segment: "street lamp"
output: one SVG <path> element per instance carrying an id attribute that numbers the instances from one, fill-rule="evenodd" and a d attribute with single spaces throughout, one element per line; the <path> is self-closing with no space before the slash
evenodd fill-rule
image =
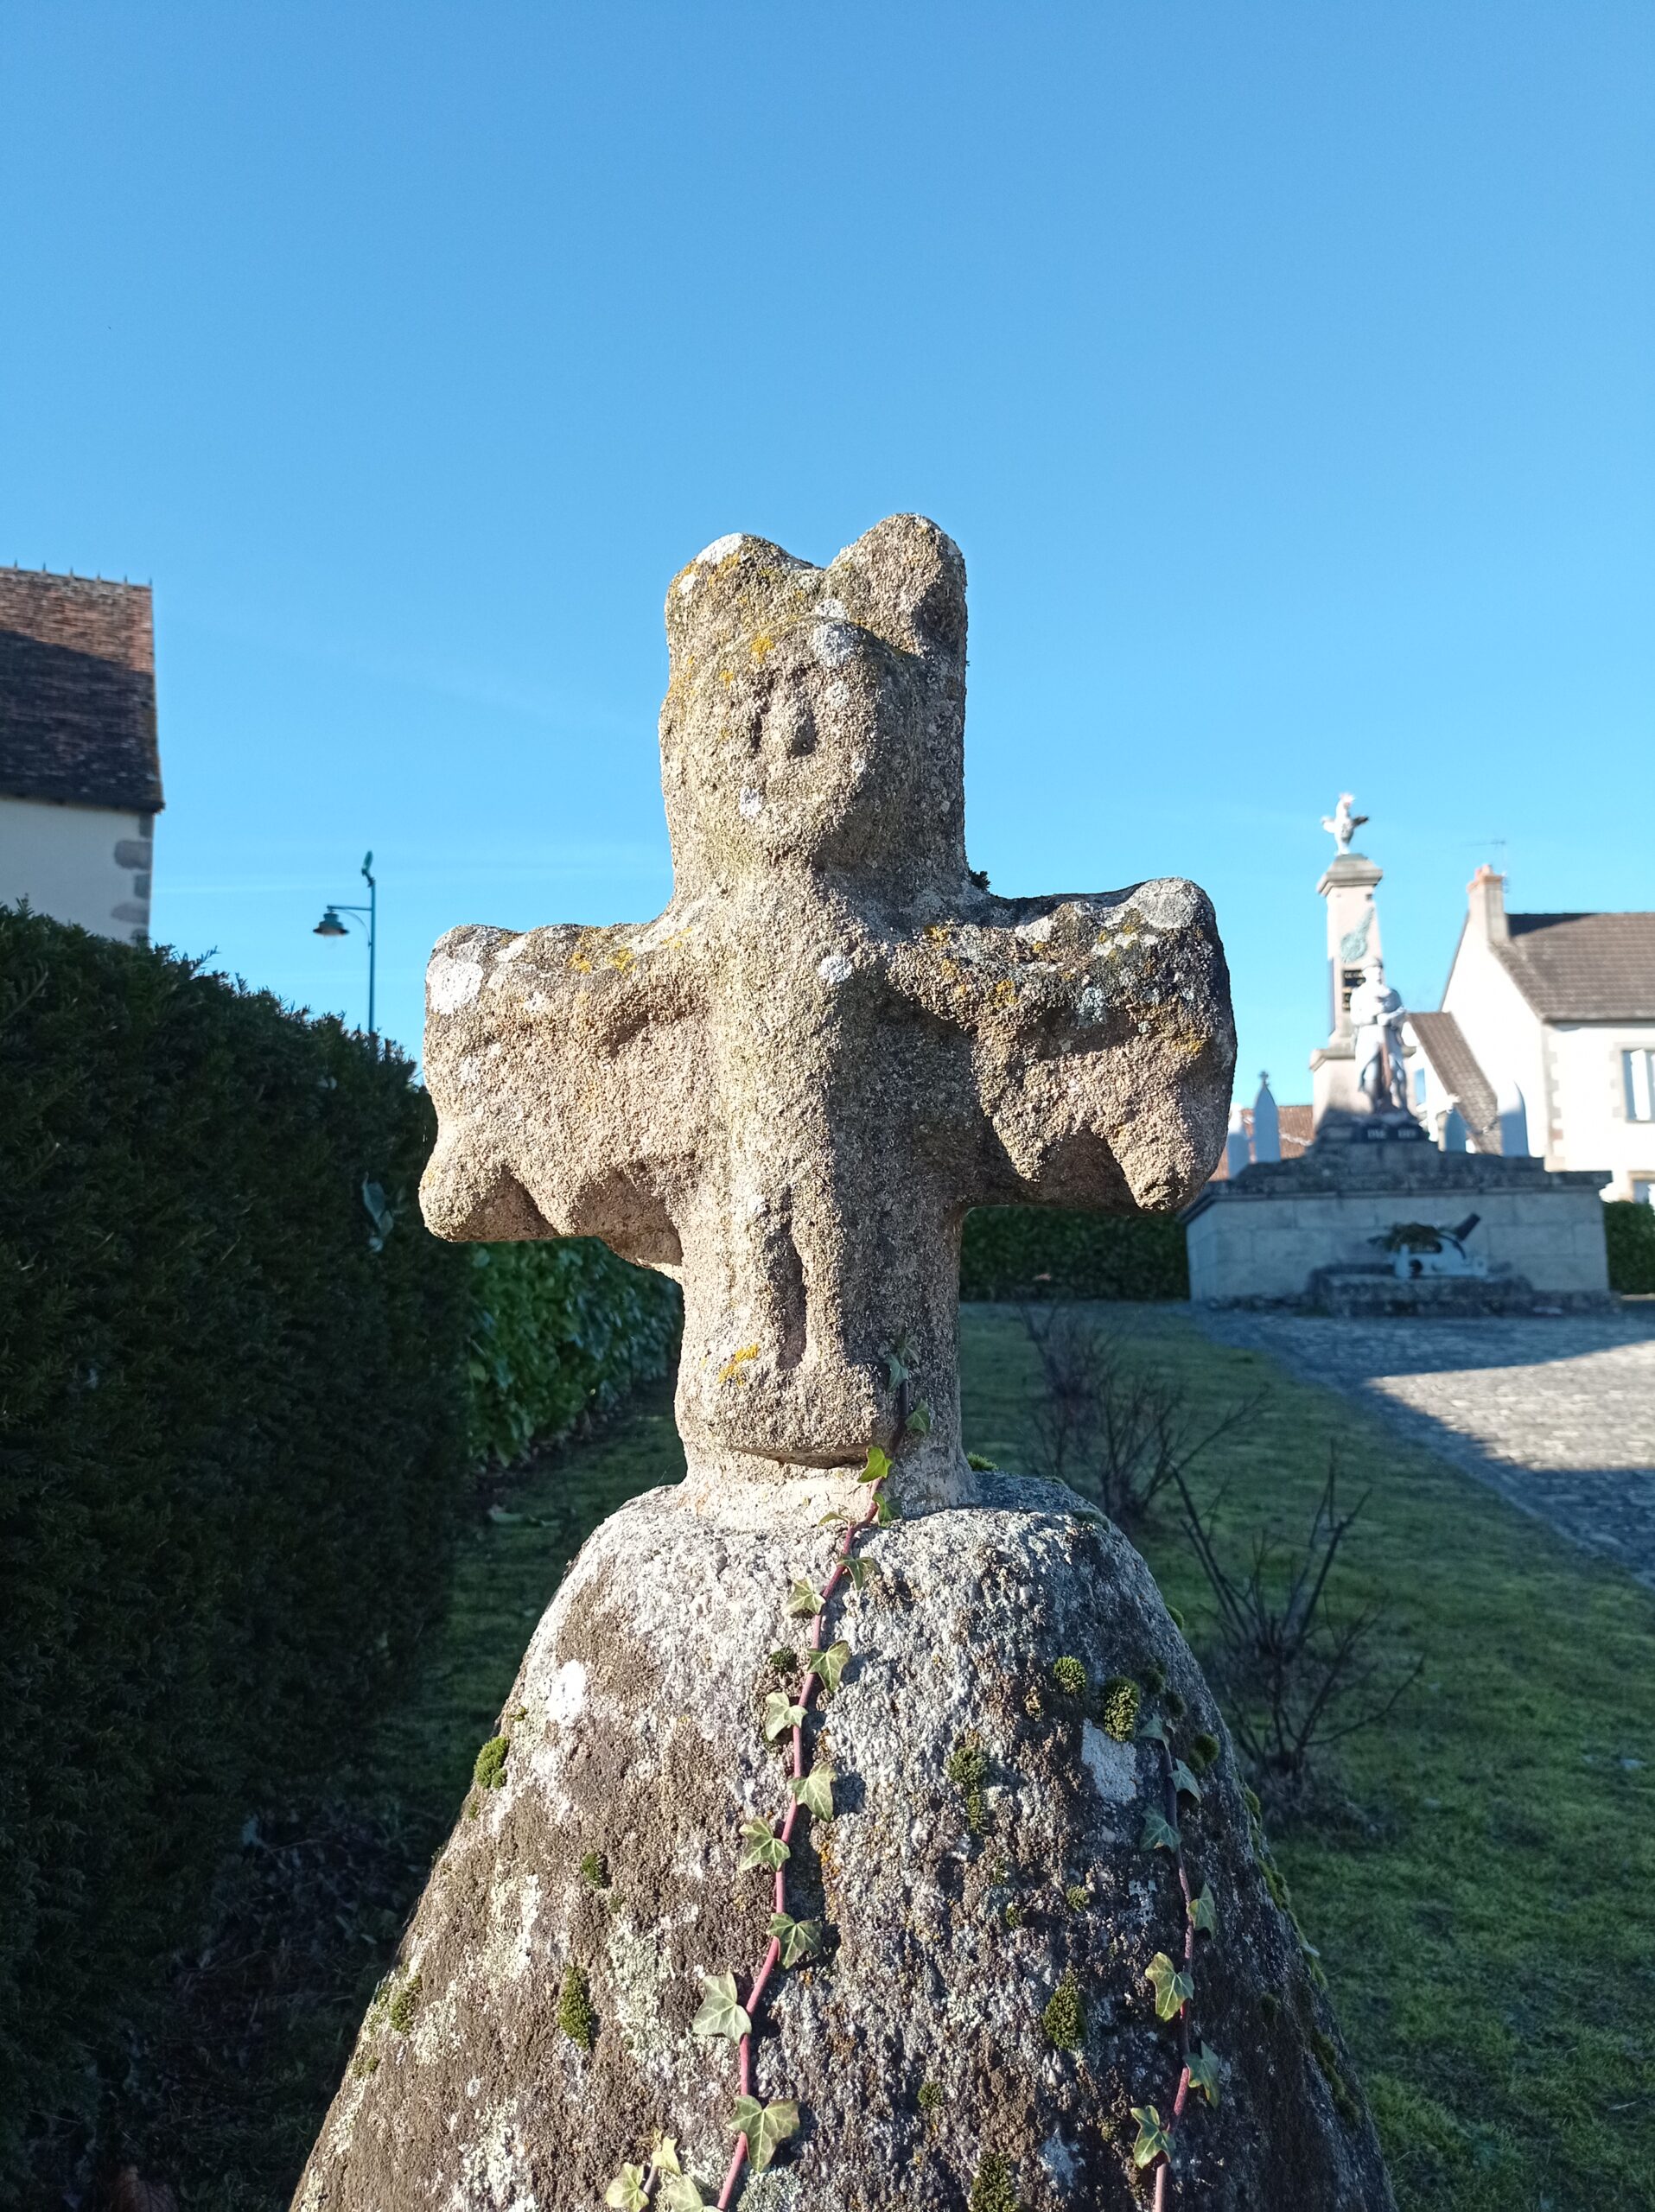
<path id="1" fill-rule="evenodd" d="M 368 1034 L 377 1043 L 375 1017 L 376 904 L 378 893 L 372 871 L 372 852 L 366 853 L 360 872 L 369 887 L 369 902 L 365 906 L 337 902 L 329 903 L 313 933 L 329 938 L 346 937 L 348 932 L 341 915 L 365 916 L 368 945 Z"/>

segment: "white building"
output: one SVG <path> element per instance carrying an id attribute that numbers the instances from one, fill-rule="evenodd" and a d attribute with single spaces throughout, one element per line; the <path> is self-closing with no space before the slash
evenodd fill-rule
<path id="1" fill-rule="evenodd" d="M 1507 913 L 1502 877 L 1484 865 L 1469 885 L 1469 909 L 1438 1013 L 1410 1017 L 1416 1104 L 1429 1129 L 1446 1148 L 1538 1156 L 1548 1168 L 1607 1170 L 1612 1179 L 1604 1197 L 1655 1203 L 1655 912 Z"/>
<path id="2" fill-rule="evenodd" d="M 163 805 L 157 746 L 150 590 L 146 587 L 0 568 L 0 906 L 27 900 L 33 909 L 99 933 L 143 944 L 149 938 L 155 816 Z"/>

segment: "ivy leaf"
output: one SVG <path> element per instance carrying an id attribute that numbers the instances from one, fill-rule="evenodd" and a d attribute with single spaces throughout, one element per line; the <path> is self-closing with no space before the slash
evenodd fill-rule
<path id="1" fill-rule="evenodd" d="M 1151 1740 L 1165 1744 L 1167 1739 L 1162 1724 L 1157 1717 L 1147 1714 L 1140 1719 L 1136 1732 L 1138 1740 Z"/>
<path id="2" fill-rule="evenodd" d="M 791 1702 L 786 1693 L 772 1692 L 766 1696 L 764 1713 L 763 1731 L 767 1742 L 773 1744 L 792 1729 L 803 1725 L 806 1717 L 805 1708 Z"/>
<path id="3" fill-rule="evenodd" d="M 804 1618 L 812 1618 L 822 1610 L 824 1601 L 821 1594 L 808 1580 L 801 1577 L 792 1581 L 787 1598 L 786 1609 L 789 1616 Z"/>
<path id="4" fill-rule="evenodd" d="M 740 1832 L 746 1847 L 738 1863 L 738 1871 L 745 1871 L 756 1866 L 774 1871 L 790 1858 L 790 1847 L 780 1839 L 768 1822 L 753 1819 L 743 1823 Z"/>
<path id="5" fill-rule="evenodd" d="M 875 1444 L 869 1447 L 866 1463 L 858 1478 L 859 1484 L 869 1484 L 882 1482 L 889 1475 L 892 1463 L 884 1451 Z"/>
<path id="6" fill-rule="evenodd" d="M 1194 1991 L 1193 1977 L 1177 1968 L 1166 1953 L 1157 1953 L 1143 1977 L 1154 1986 L 1157 2016 L 1165 2022 L 1175 2019 L 1185 2005 L 1193 1999 Z"/>
<path id="7" fill-rule="evenodd" d="M 1181 1759 L 1174 1762 L 1171 1774 L 1177 1794 L 1188 1796 L 1199 1802 L 1202 1794 L 1198 1782 L 1188 1766 Z"/>
<path id="8" fill-rule="evenodd" d="M 663 2183 L 659 2201 L 665 2212 L 706 2212 L 705 2202 L 697 2185 L 692 2178 L 679 2173 L 671 2177 Z"/>
<path id="9" fill-rule="evenodd" d="M 623 2164 L 620 2174 L 607 2185 L 604 2200 L 606 2205 L 617 2209 L 617 2212 L 643 2212 L 649 2201 L 644 2187 L 645 2170 L 640 2164 Z"/>
<path id="10" fill-rule="evenodd" d="M 727 1973 L 715 1976 L 703 1974 L 704 1999 L 692 2022 L 692 2032 L 701 2037 L 724 2037 L 735 2043 L 751 2032 L 751 2018 L 738 2002 L 734 1976 Z M 662 2164 L 658 2153 L 656 2164 Z"/>
<path id="11" fill-rule="evenodd" d="M 790 1793 L 797 1802 L 818 1819 L 830 1821 L 833 1816 L 832 1784 L 836 1778 L 835 1771 L 830 1765 L 814 1767 L 810 1774 L 789 1780 Z"/>
<path id="12" fill-rule="evenodd" d="M 1217 1936 L 1217 1910 L 1209 1883 L 1205 1883 L 1200 1894 L 1190 1900 L 1187 1910 L 1190 1922 L 1198 1931 L 1204 1930 L 1213 1936 Z"/>
<path id="13" fill-rule="evenodd" d="M 1181 1849 L 1181 1840 L 1178 1830 L 1169 1823 L 1161 1813 L 1150 1809 L 1146 1815 L 1141 1839 L 1141 1847 L 1147 1849 L 1165 1848 L 1175 1853 Z"/>
<path id="14" fill-rule="evenodd" d="M 850 1558 L 844 1562 L 845 1571 L 856 1589 L 860 1592 L 865 1588 L 869 1573 L 868 1562 L 859 1558 Z"/>
<path id="15" fill-rule="evenodd" d="M 921 1401 L 911 1409 L 906 1423 L 907 1432 L 918 1435 L 929 1434 L 933 1426 L 933 1415 L 928 1402 Z"/>
<path id="16" fill-rule="evenodd" d="M 1191 2085 L 1205 2095 L 1211 2106 L 1217 2106 L 1219 2101 L 1219 2076 L 1218 2058 L 1203 2042 L 1186 2060 Z"/>
<path id="17" fill-rule="evenodd" d="M 772 1916 L 768 1932 L 780 1942 L 781 1963 L 790 1968 L 802 1958 L 815 1955 L 821 1948 L 821 1924 L 815 1921 L 795 1921 L 785 1913 Z"/>
<path id="18" fill-rule="evenodd" d="M 910 1334 L 904 1332 L 887 1356 L 890 1387 L 894 1391 L 905 1381 L 911 1379 L 911 1373 L 907 1363 L 913 1354 L 914 1349 Z"/>
<path id="19" fill-rule="evenodd" d="M 887 1492 L 881 1489 L 877 1497 L 875 1520 L 877 1526 L 887 1527 L 901 1516 L 900 1510 L 894 1505 Z"/>
<path id="20" fill-rule="evenodd" d="M 799 2107 L 792 2101 L 776 2101 L 764 2106 L 750 2095 L 739 2098 L 726 2123 L 731 2133 L 748 2138 L 749 2162 L 754 2175 L 767 2169 L 780 2145 L 797 2131 L 799 2122 Z"/>
<path id="21" fill-rule="evenodd" d="M 820 1516 L 816 1525 L 824 1528 L 850 1525 L 852 1517 L 845 1509 L 837 1507 Z"/>
<path id="22" fill-rule="evenodd" d="M 659 2174 L 678 2174 L 681 2171 L 675 2137 L 662 2135 L 658 2138 L 656 2145 L 652 2154 L 651 2163 Z"/>
<path id="23" fill-rule="evenodd" d="M 1150 2165 L 1162 2158 L 1170 2159 L 1170 2142 L 1155 2106 L 1131 2107 L 1131 2115 L 1139 2126 L 1139 2135 L 1133 2147 L 1134 2165 L 1141 2169 Z"/>
<path id="24" fill-rule="evenodd" d="M 807 1656 L 806 1666 L 807 1672 L 818 1677 L 822 1682 L 824 1697 L 831 1697 L 837 1689 L 842 1676 L 852 1656 L 850 1646 L 841 1639 L 824 1649 L 811 1652 Z"/>

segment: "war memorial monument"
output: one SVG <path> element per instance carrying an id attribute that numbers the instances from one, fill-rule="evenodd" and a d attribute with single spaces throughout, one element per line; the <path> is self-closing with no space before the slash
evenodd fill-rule
<path id="1" fill-rule="evenodd" d="M 1346 792 L 1323 825 L 1338 849 L 1316 888 L 1325 901 L 1331 1030 L 1310 1057 L 1314 1096 L 1314 1141 L 1299 1157 L 1246 1164 L 1225 1180 L 1209 1184 L 1186 1210 L 1192 1298 L 1210 1306 L 1295 1306 L 1340 1315 L 1521 1313 L 1597 1310 L 1609 1304 L 1602 1203 L 1607 1173 L 1548 1169 L 1523 1146 L 1520 1116 L 1500 1126 L 1499 1152 L 1440 1148 L 1409 1103 L 1404 1001 L 1385 977 L 1375 893 L 1383 871 L 1352 844 L 1363 823 Z"/>

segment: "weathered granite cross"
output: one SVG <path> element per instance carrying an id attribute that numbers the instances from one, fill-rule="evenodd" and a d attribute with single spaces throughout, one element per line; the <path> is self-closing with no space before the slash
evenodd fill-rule
<path id="1" fill-rule="evenodd" d="M 935 1424 L 902 1463 L 903 1496 L 923 1505 L 967 1496 L 955 1372 L 959 1230 L 968 1208 L 1005 1202 L 1170 1209 L 1195 1192 L 1222 1147 L 1234 1054 L 1226 970 L 1209 901 L 1191 884 L 1166 880 L 1108 894 L 995 898 L 969 870 L 964 840 L 964 568 L 956 546 L 930 522 L 906 515 L 882 522 L 821 569 L 748 535 L 718 540 L 675 578 L 666 601 L 671 677 L 659 729 L 675 895 L 657 921 L 607 928 L 455 929 L 430 963 L 425 1068 L 441 1129 L 421 1195 L 431 1229 L 461 1240 L 589 1236 L 683 1281 L 686 1323 L 677 1405 L 693 1503 L 737 1521 L 806 1510 L 838 1489 L 895 1418 L 887 1359 L 901 1343 Z"/>

